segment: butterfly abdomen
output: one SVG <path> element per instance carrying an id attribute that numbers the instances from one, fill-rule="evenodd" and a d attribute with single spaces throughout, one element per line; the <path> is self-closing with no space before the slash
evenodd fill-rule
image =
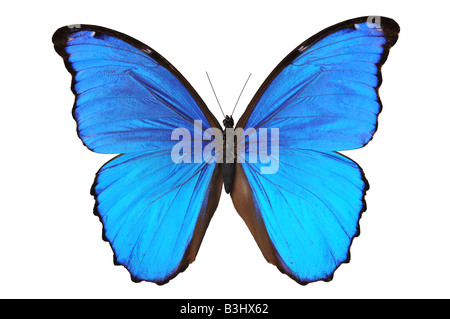
<path id="1" fill-rule="evenodd" d="M 235 169 L 235 163 L 228 163 L 224 162 L 222 165 L 222 173 L 223 181 L 226 193 L 229 194 L 231 191 L 234 179 Z"/>

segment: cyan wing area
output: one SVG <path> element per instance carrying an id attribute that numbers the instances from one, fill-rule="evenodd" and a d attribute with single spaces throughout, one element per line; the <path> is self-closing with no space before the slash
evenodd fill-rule
<path id="1" fill-rule="evenodd" d="M 256 163 L 252 164 L 244 163 L 242 165 L 252 191 L 254 204 L 258 220 L 262 219 L 273 246 L 278 255 L 278 266 L 291 277 L 301 283 L 331 279 L 333 272 L 342 263 L 348 261 L 350 244 L 359 231 L 359 218 L 365 207 L 364 197 L 367 186 L 363 173 L 355 162 L 337 153 L 306 150 L 297 150 L 280 153 L 278 173 L 273 174 L 261 174 L 261 168 L 264 164 Z"/>
<path id="2" fill-rule="evenodd" d="M 169 144 L 172 130 L 179 127 L 192 129 L 194 120 L 201 120 L 205 129 L 211 126 L 193 96 L 173 73 L 168 70 L 168 62 L 162 62 L 162 57 L 151 49 L 138 41 L 123 35 L 118 38 L 113 36 L 114 31 L 98 27 L 83 26 L 79 28 L 63 27 L 56 32 L 53 38 L 56 50 L 65 60 L 66 66 L 73 76 L 72 89 L 76 97 L 73 114 L 78 124 L 78 134 L 86 146 L 95 152 L 117 154 L 165 148 Z"/>
<path id="3" fill-rule="evenodd" d="M 377 127 L 377 117 L 381 109 L 381 104 L 378 94 L 381 78 L 380 68 L 385 61 L 390 47 L 394 45 L 398 37 L 399 27 L 392 19 L 382 18 L 380 25 L 368 23 L 362 18 L 344 25 L 333 33 L 323 32 L 300 46 L 287 57 L 287 64 L 268 86 L 257 102 L 244 128 L 273 127 L 280 128 L 280 148 L 294 148 L 337 151 L 360 148 L 370 141 Z"/>
<path id="4" fill-rule="evenodd" d="M 103 223 L 105 236 L 113 248 L 117 262 L 125 266 L 135 280 L 145 280 L 160 283 L 164 283 L 181 271 L 193 260 L 183 260 L 191 242 L 197 222 L 206 218 L 210 189 L 210 184 L 216 165 L 203 163 L 175 163 L 171 160 L 170 151 L 164 151 L 140 152 L 122 155 L 105 164 L 98 173 L 93 189 L 97 202 L 96 211 Z"/>

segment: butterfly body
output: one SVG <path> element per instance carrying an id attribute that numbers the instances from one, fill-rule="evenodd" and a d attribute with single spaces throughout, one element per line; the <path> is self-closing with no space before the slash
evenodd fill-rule
<path id="1" fill-rule="evenodd" d="M 227 115 L 223 121 L 225 128 L 223 136 L 223 162 L 221 166 L 222 174 L 224 185 L 225 193 L 229 194 L 233 185 L 235 172 L 236 155 L 236 150 L 235 143 L 230 143 L 230 139 L 227 139 L 227 134 L 232 135 L 234 130 L 234 121 L 232 117 Z M 227 161 L 227 154 L 231 154 L 232 160 L 231 162 L 229 155 Z"/>
<path id="2" fill-rule="evenodd" d="M 167 282 L 185 269 L 194 260 L 222 193 L 222 185 L 231 196 L 234 206 L 250 230 L 265 259 L 300 284 L 321 280 L 330 280 L 338 266 L 349 261 L 349 249 L 354 238 L 359 235 L 359 220 L 366 207 L 364 198 L 368 184 L 360 165 L 337 152 L 364 147 L 376 131 L 381 105 L 378 90 L 381 84 L 381 67 L 386 60 L 391 47 L 396 43 L 400 29 L 394 20 L 382 17 L 361 17 L 339 23 L 320 32 L 304 42 L 287 55 L 266 79 L 235 126 L 232 117 L 225 117 L 224 130 L 198 94 L 178 70 L 157 52 L 141 42 L 114 30 L 92 25 L 76 25 L 59 28 L 52 37 L 55 49 L 72 75 L 72 89 L 76 97 L 73 111 L 79 137 L 90 150 L 100 153 L 119 154 L 98 171 L 92 189 L 96 202 L 94 211 L 103 223 L 104 236 L 114 251 L 115 263 L 125 266 L 135 282 L 143 280 L 162 284 Z M 213 135 L 222 139 L 219 152 L 206 152 Z M 180 137 L 195 140 L 179 147 Z M 216 159 L 221 150 L 223 162 Z"/>

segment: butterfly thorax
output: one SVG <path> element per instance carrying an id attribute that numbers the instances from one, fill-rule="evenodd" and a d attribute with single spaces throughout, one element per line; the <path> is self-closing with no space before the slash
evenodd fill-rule
<path id="1" fill-rule="evenodd" d="M 223 123 L 226 129 L 227 128 L 233 128 L 234 126 L 234 121 L 232 117 L 227 115 L 223 121 Z"/>
<path id="2" fill-rule="evenodd" d="M 226 193 L 230 193 L 233 184 L 235 171 L 235 147 L 234 143 L 232 144 L 227 143 L 227 131 L 234 128 L 234 121 L 232 117 L 227 115 L 223 121 L 225 128 L 223 136 L 223 155 L 222 172 L 222 176 L 225 189 Z M 232 159 L 230 162 L 230 155 L 232 155 Z M 228 161 L 227 158 L 227 153 L 228 154 Z"/>

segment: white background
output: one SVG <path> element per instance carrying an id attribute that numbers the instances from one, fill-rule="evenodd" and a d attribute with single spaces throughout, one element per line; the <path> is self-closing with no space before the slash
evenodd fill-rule
<path id="1" fill-rule="evenodd" d="M 449 185 L 448 124 L 449 120 L 448 81 L 449 62 L 448 18 L 445 2 L 393 1 L 221 1 L 76 1 L 9 1 L 2 6 L 0 77 L 1 87 L 0 130 L 1 134 L 0 297 L 57 298 L 346 298 L 387 298 L 450 297 L 449 211 L 448 200 Z M 91 153 L 78 139 L 71 111 L 74 97 L 70 90 L 70 76 L 52 46 L 51 35 L 60 26 L 79 23 L 94 24 L 118 30 L 142 41 L 161 53 L 188 79 L 218 118 L 222 117 L 205 75 L 208 70 L 225 112 L 230 113 L 242 86 L 249 73 L 253 74 L 235 113 L 236 120 L 267 75 L 292 49 L 309 37 L 330 25 L 364 15 L 384 15 L 395 19 L 401 26 L 400 38 L 383 69 L 384 83 L 379 91 L 384 105 L 375 139 L 365 148 L 345 153 L 363 166 L 371 187 L 366 197 L 368 209 L 361 219 L 361 235 L 355 240 L 351 250 L 352 261 L 337 269 L 333 281 L 300 286 L 266 262 L 245 225 L 236 212 L 229 197 L 224 193 L 195 262 L 164 287 L 146 282 L 134 284 L 123 267 L 113 265 L 113 255 L 109 245 L 101 239 L 101 224 L 92 213 L 94 202 L 89 191 L 98 167 L 114 156 Z"/>

